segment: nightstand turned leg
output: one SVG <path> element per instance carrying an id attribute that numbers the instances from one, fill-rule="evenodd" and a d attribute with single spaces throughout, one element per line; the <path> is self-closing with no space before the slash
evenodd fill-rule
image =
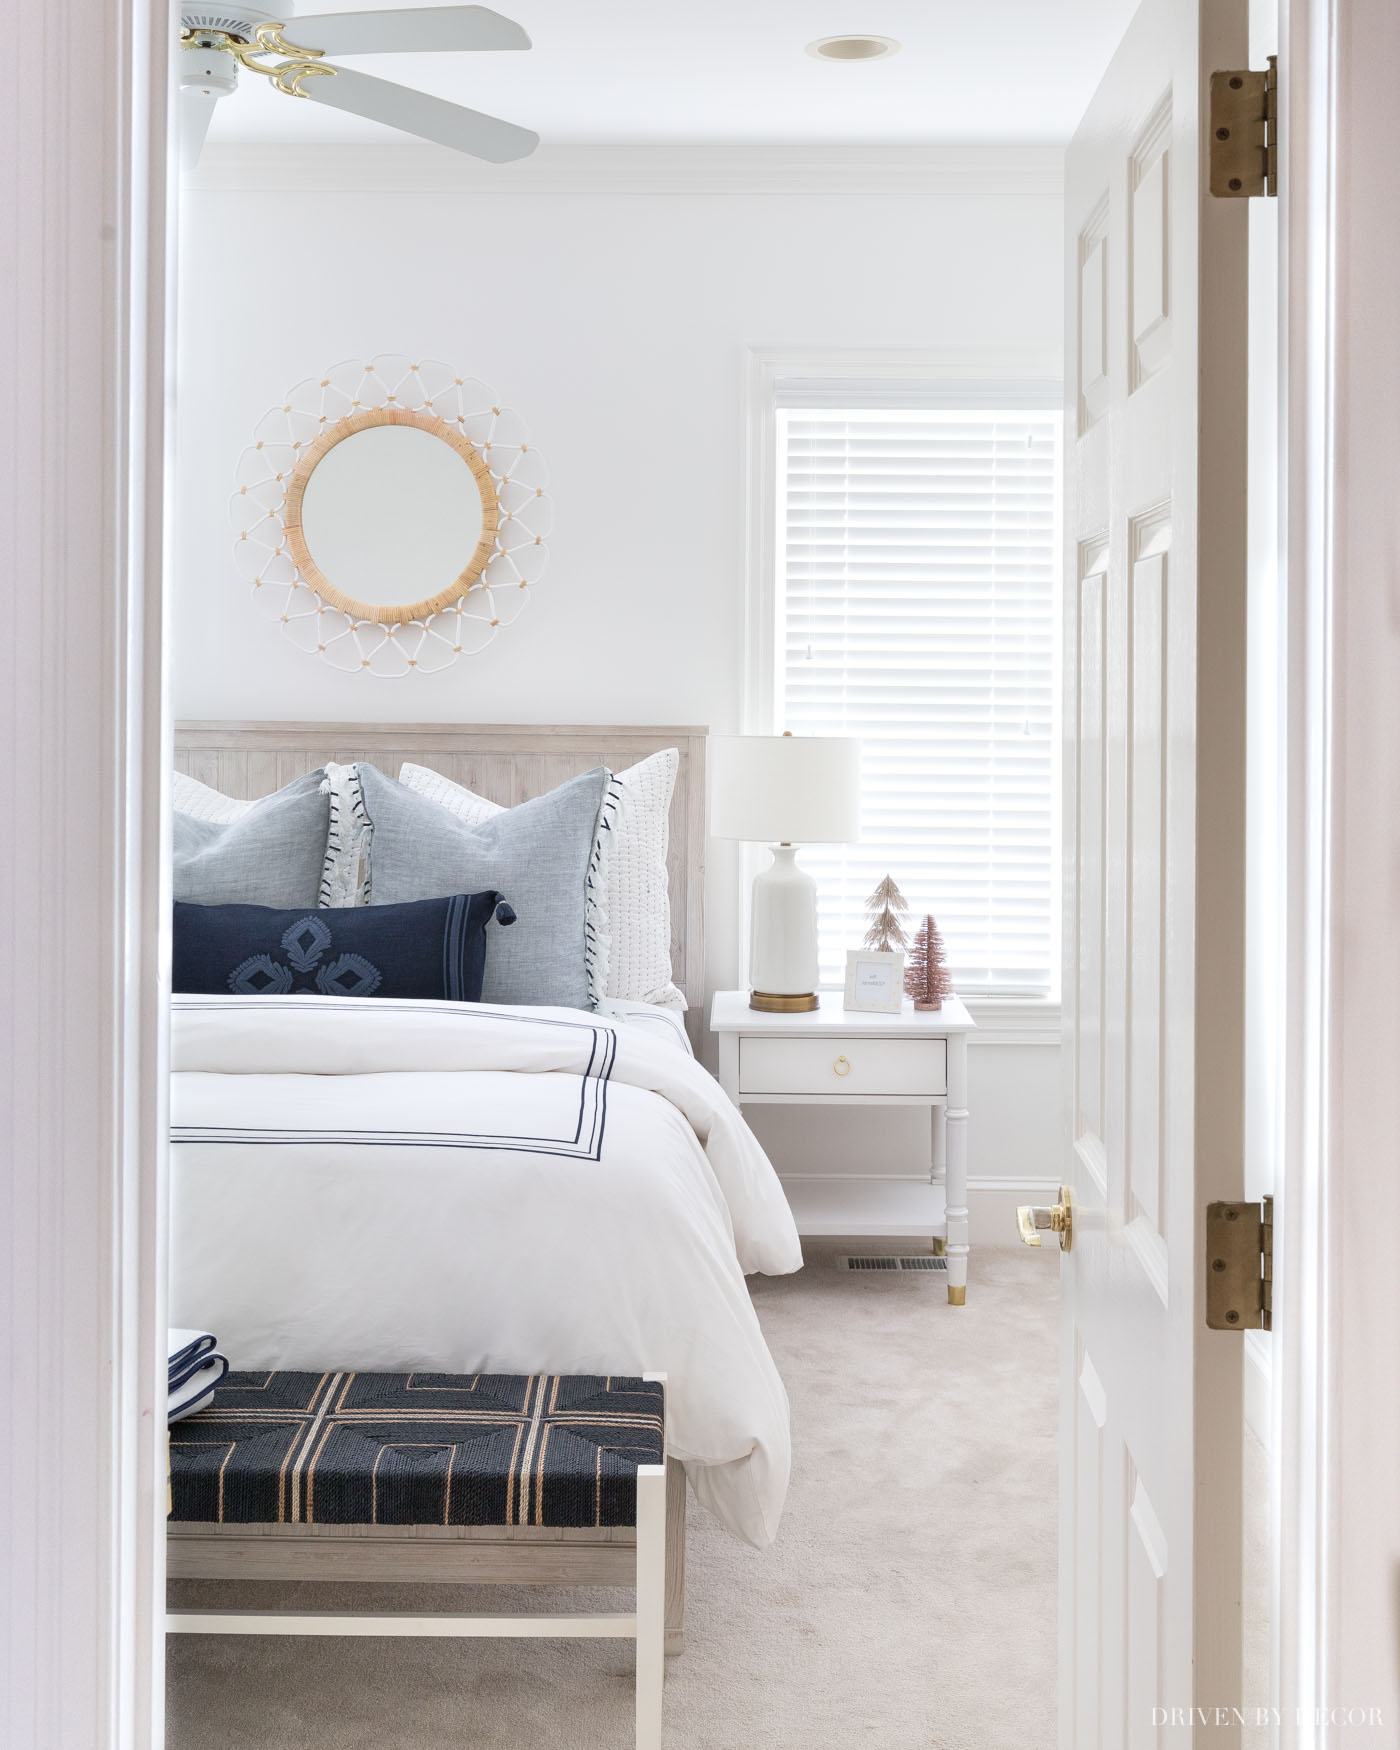
<path id="1" fill-rule="evenodd" d="M 965 1305 L 968 1258 L 967 1156 L 967 1093 L 966 1040 L 960 1035 L 953 1035 L 948 1042 L 948 1095 L 946 1113 L 946 1166 L 948 1294 L 949 1305 Z"/>
<path id="2" fill-rule="evenodd" d="M 932 1254 L 936 1257 L 946 1256 L 946 1198 L 947 1154 L 946 1099 L 933 1106 L 930 1111 L 930 1183 L 945 1187 L 945 1229 L 943 1235 L 933 1235 L 931 1242 Z"/>

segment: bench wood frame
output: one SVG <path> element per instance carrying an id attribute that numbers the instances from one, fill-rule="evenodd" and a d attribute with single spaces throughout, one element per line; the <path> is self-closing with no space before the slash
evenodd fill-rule
<path id="1" fill-rule="evenodd" d="M 346 1526 L 318 1524 L 219 1524 L 170 1521 L 167 1538 L 167 1578 L 230 1581 L 326 1581 L 370 1583 L 543 1585 L 547 1587 L 634 1585 L 636 1533 L 631 1527 L 588 1529 L 537 1527 Z M 674 1657 L 684 1651 L 686 1479 L 680 1461 L 667 1459 L 665 1498 L 665 1654 Z"/>
<path id="2" fill-rule="evenodd" d="M 629 1638 L 635 1642 L 635 1750 L 660 1750 L 665 1657 L 683 1646 L 685 1477 L 679 1460 L 637 1467 L 636 1528 L 373 1526 L 168 1523 L 167 1579 L 397 1581 L 420 1583 L 501 1583 L 564 1586 L 634 1586 L 634 1612 L 495 1615 L 487 1613 L 405 1612 L 389 1614 L 173 1607 L 166 1612 L 166 1633 L 242 1635 L 528 1638 Z"/>

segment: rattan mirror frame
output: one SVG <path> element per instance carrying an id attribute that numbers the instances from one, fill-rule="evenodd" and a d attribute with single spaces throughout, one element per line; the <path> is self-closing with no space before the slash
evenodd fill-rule
<path id="1" fill-rule="evenodd" d="M 353 619 L 379 624 L 407 623 L 441 613 L 470 591 L 481 577 L 493 553 L 500 524 L 495 482 L 483 455 L 469 439 L 432 413 L 382 406 L 346 416 L 331 426 L 302 453 L 285 487 L 282 521 L 292 559 L 303 580 L 332 606 Z M 432 596 L 408 605 L 377 605 L 349 595 L 325 575 L 308 548 L 302 522 L 303 497 L 316 467 L 336 445 L 364 430 L 387 425 L 414 427 L 442 440 L 463 458 L 475 479 L 481 500 L 483 533 L 468 563 L 452 582 Z"/>
<path id="2" fill-rule="evenodd" d="M 547 568 L 552 512 L 547 470 L 537 447 L 528 441 L 521 417 L 478 378 L 464 376 L 439 359 L 383 354 L 341 362 L 294 385 L 257 423 L 237 465 L 229 508 L 235 570 L 251 590 L 253 602 L 301 652 L 318 656 L 337 672 L 386 679 L 441 673 L 462 657 L 478 655 L 520 616 Z M 472 445 L 494 497 L 495 535 L 484 565 L 473 580 L 471 569 L 427 603 L 360 602 L 324 573 L 340 564 L 327 551 L 318 567 L 301 521 L 308 506 L 294 498 L 300 558 L 312 575 L 297 564 L 285 522 L 288 487 L 304 462 L 306 472 L 325 454 L 317 448 L 332 430 L 351 433 L 342 423 L 370 413 L 419 415 L 408 423 L 438 431 L 461 457 L 456 440 Z M 486 527 L 474 531 L 480 548 L 487 544 L 493 508 L 487 505 Z M 474 462 L 471 468 L 485 496 L 485 484 Z M 310 536 L 320 539 L 314 514 Z"/>

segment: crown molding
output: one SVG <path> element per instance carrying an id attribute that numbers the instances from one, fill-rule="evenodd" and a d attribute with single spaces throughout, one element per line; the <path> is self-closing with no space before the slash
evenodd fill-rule
<path id="1" fill-rule="evenodd" d="M 515 164 L 491 165 L 434 146 L 333 144 L 215 143 L 206 146 L 197 170 L 185 179 L 185 189 L 196 192 L 437 192 L 482 195 L 570 194 L 811 195 L 1061 195 L 1063 151 L 1059 146 L 945 145 L 697 145 L 547 146 Z"/>

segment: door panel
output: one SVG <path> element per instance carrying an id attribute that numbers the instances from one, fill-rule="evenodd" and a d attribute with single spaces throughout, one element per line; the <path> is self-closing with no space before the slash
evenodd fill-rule
<path id="1" fill-rule="evenodd" d="M 1111 1595 L 1111 1576 L 1104 1567 L 1106 1523 L 1112 1514 L 1112 1475 L 1105 1448 L 1106 1396 L 1091 1357 L 1080 1351 L 1074 1397 L 1073 1502 L 1071 1513 L 1077 1550 L 1085 1571 L 1096 1576 L 1098 1584 L 1077 1586 L 1072 1597 L 1073 1619 L 1067 1628 L 1073 1639 L 1071 1684 L 1073 1697 L 1071 1741 L 1087 1750 L 1113 1750 L 1113 1733 L 1105 1737 L 1104 1720 L 1117 1718 L 1111 1693 L 1105 1693 L 1104 1675 L 1115 1668 L 1111 1655 L 1112 1625 L 1120 1619 L 1119 1601 Z M 1066 1686 L 1062 1670 L 1061 1695 L 1063 1717 Z"/>
<path id="2" fill-rule="evenodd" d="M 1128 1538 L 1127 1577 L 1124 1617 L 1126 1674 L 1125 1744 L 1146 1749 L 1159 1742 L 1156 1712 L 1167 1687 L 1163 1656 L 1163 1593 L 1168 1570 L 1168 1552 L 1165 1534 L 1140 1475 L 1129 1456 L 1127 1463 Z"/>
<path id="3" fill-rule="evenodd" d="M 1239 1448 L 1242 1420 L 1240 1338 L 1204 1330 L 1200 1245 L 1207 1199 L 1242 1196 L 1246 207 L 1203 195 L 1201 101 L 1212 67 L 1244 64 L 1245 0 L 1144 0 L 1066 156 L 1067 502 L 1065 845 L 1066 1180 L 1074 1205 L 1074 1249 L 1063 1258 L 1063 1402 L 1061 1743 L 1064 1750 L 1192 1744 L 1189 1709 L 1239 1701 Z M 1231 1730 L 1211 1725 L 1210 1744 L 1229 1745 Z"/>
<path id="4" fill-rule="evenodd" d="M 1105 804 L 1105 765 L 1103 684 L 1106 596 L 1106 552 L 1095 556 L 1095 567 L 1080 583 L 1077 635 L 1068 647 L 1077 650 L 1079 677 L 1077 762 L 1079 805 L 1074 833 L 1080 849 L 1075 868 L 1080 891 L 1077 918 L 1077 1003 L 1074 1007 L 1076 1087 L 1074 1134 L 1076 1148 L 1103 1191 L 1107 1189 L 1103 1087 L 1104 946 L 1103 903 Z"/>

